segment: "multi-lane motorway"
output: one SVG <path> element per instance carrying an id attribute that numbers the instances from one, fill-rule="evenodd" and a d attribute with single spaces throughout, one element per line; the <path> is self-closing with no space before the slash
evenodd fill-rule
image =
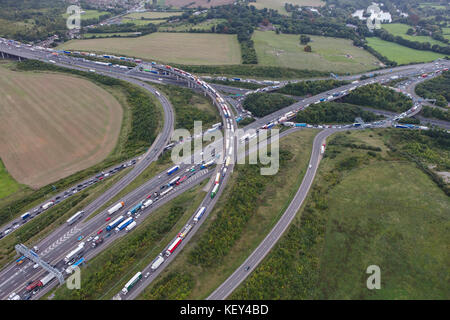
<path id="1" fill-rule="evenodd" d="M 222 299 L 229 295 L 232 291 L 260 261 L 270 249 L 269 242 L 272 246 L 289 224 L 307 193 L 314 177 L 319 161 L 318 151 L 321 141 L 336 130 L 324 130 L 316 138 L 311 159 L 311 165 L 297 194 L 286 212 L 272 231 L 258 249 L 250 256 L 248 261 L 249 271 L 242 272 L 242 267 L 235 272 L 210 298 L 215 299 Z M 86 235 L 91 234 L 105 225 L 105 216 L 102 212 L 87 222 L 71 227 L 63 226 L 59 228 L 37 246 L 41 249 L 40 255 L 47 261 L 55 263 L 60 268 L 61 260 L 73 246 L 75 235 L 82 234 Z M 164 107 L 165 113 L 164 129 L 148 152 L 140 160 L 132 171 L 98 199 L 85 208 L 86 217 L 111 199 L 127 185 L 149 165 L 157 156 L 168 142 L 173 125 L 173 114 L 168 101 L 163 96 L 159 96 L 160 100 Z M 393 74 L 400 77 L 416 75 L 420 73 L 432 72 L 437 68 L 434 63 L 413 66 L 401 67 L 386 71 L 383 75 L 338 88 L 298 102 L 250 124 L 246 129 L 257 129 L 267 123 L 275 120 L 289 111 L 302 109 L 324 97 L 328 97 L 334 93 L 343 91 L 372 82 L 387 82 Z M 179 84 L 180 82 L 161 75 L 154 75 L 136 70 L 125 70 L 98 65 L 91 62 L 63 56 L 59 56 L 56 63 L 63 66 L 84 69 L 88 68 L 100 73 L 135 83 L 155 94 L 154 88 L 136 79 L 158 82 Z M 22 291 L 27 281 L 31 279 L 39 278 L 39 271 L 32 268 L 30 263 L 20 268 L 10 265 L 0 273 L 0 298 L 5 299 L 11 291 Z M 125 197 L 127 205 L 121 212 L 126 212 L 130 206 L 158 188 L 162 184 L 167 183 L 166 178 L 160 180 L 155 177 Z M 200 176 L 193 176 L 175 191 L 159 201 L 150 209 L 142 213 L 141 220 L 155 208 L 163 203 L 215 173 L 208 172 Z M 48 61 L 50 53 L 30 51 L 25 48 L 16 48 L 0 43 L 0 50 L 23 57 Z M 163 269 L 162 267 L 152 274 L 127 295 L 121 298 L 134 299 Z M 177 250 L 163 263 L 166 267 L 170 262 L 189 240 L 200 226 L 203 219 L 183 241 Z M 201 204 L 209 209 L 205 216 L 211 211 L 222 191 L 222 186 L 217 195 L 212 199 L 207 195 Z M 100 248 L 104 248 L 123 233 L 110 236 Z M 87 253 L 87 257 L 95 256 L 100 250 L 92 250 Z M 221 181 L 224 186 L 227 181 L 229 174 Z M 223 167 L 218 163 L 216 173 Z M 147 273 L 149 265 L 142 272 Z M 233 120 L 233 130 L 237 126 Z M 37 297 L 47 291 L 43 290 Z M 440 64 L 449 65 L 445 61 Z M 197 170 L 198 174 L 203 171 Z M 226 122 L 224 118 L 224 127 Z"/>

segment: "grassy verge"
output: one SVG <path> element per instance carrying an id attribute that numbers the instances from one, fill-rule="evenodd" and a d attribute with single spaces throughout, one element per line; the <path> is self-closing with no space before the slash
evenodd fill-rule
<path id="1" fill-rule="evenodd" d="M 16 181 L 14 179 L 8 172 L 5 167 L 3 163 L 0 158 L 0 199 L 1 199 L 7 196 L 16 192 L 21 189 L 25 189 L 28 187 L 23 185 L 22 185 Z"/>
<path id="2" fill-rule="evenodd" d="M 234 271 L 237 266 L 252 252 L 279 218 L 297 190 L 305 173 L 310 154 L 311 147 L 316 131 L 308 131 L 304 130 L 290 135 L 280 140 L 280 170 L 275 176 L 261 176 L 259 170 L 259 165 L 237 165 L 233 174 L 222 196 L 204 224 L 183 251 L 179 253 L 174 261 L 163 271 L 159 280 L 153 283 L 141 294 L 140 299 L 203 299 Z"/>
<path id="3" fill-rule="evenodd" d="M 386 41 L 376 37 L 367 37 L 366 39 L 369 46 L 390 60 L 397 62 L 399 65 L 406 64 L 424 62 L 429 62 L 435 60 L 439 58 L 445 58 L 445 55 L 437 53 L 430 51 L 418 50 L 403 46 L 393 42 Z"/>
<path id="4" fill-rule="evenodd" d="M 232 295 L 229 299 L 448 299 L 448 284 L 442 280 L 448 265 L 444 252 L 449 239 L 447 230 L 449 225 L 449 199 L 426 174 L 386 145 L 385 141 L 391 141 L 398 134 L 390 130 L 368 130 L 349 133 L 339 133 L 331 138 L 310 195 L 291 225 L 278 243 L 258 267 Z M 368 290 L 366 286 L 368 265 L 378 265 L 381 269 L 381 290 Z M 374 149 L 381 148 L 379 153 L 352 147 L 352 145 L 368 145 Z"/>
<path id="5" fill-rule="evenodd" d="M 175 199 L 154 211 L 148 218 L 133 231 L 113 243 L 111 247 L 104 251 L 88 262 L 87 267 L 82 268 L 81 290 L 69 290 L 64 286 L 55 289 L 55 299 L 109 299 L 116 294 L 133 275 L 152 261 L 188 220 L 205 195 L 202 189 L 206 182 L 203 183 L 180 195 Z"/>
<path id="6" fill-rule="evenodd" d="M 105 160 L 94 166 L 81 171 L 34 191 L 30 189 L 19 190 L 18 194 L 0 200 L 0 225 L 1 225 L 59 192 L 100 171 L 146 151 L 156 137 L 158 131 L 162 125 L 162 107 L 157 99 L 142 89 L 123 81 L 91 73 L 67 69 L 30 60 L 11 66 L 17 70 L 28 72 L 64 72 L 89 79 L 109 92 L 122 104 L 124 113 L 121 130 L 116 147 Z"/>

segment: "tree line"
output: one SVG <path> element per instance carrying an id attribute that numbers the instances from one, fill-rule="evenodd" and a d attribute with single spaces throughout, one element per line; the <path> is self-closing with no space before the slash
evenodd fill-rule
<path id="1" fill-rule="evenodd" d="M 415 89 L 416 94 L 424 98 L 429 99 L 436 99 L 436 105 L 443 107 L 447 107 L 450 100 L 450 71 L 446 71 L 439 76 L 429 80 L 423 82 L 417 85 Z"/>
<path id="2" fill-rule="evenodd" d="M 357 88 L 341 99 L 344 102 L 352 104 L 397 112 L 404 112 L 412 107 L 412 100 L 404 95 L 393 90 L 385 87 L 377 83 Z"/>
<path id="3" fill-rule="evenodd" d="M 258 117 L 262 117 L 266 115 L 270 114 L 278 110 L 288 106 L 296 102 L 296 100 L 290 97 L 287 97 L 281 94 L 277 93 L 271 93 L 273 94 L 259 92 L 250 94 L 246 97 L 243 103 L 243 108 L 251 112 L 254 116 Z"/>
<path id="4" fill-rule="evenodd" d="M 281 93 L 297 96 L 307 96 L 316 95 L 323 92 L 345 85 L 349 83 L 348 81 L 330 80 L 319 80 L 315 81 L 307 80 L 308 81 L 303 81 L 295 83 L 290 83 L 283 87 L 277 90 L 276 92 Z"/>
<path id="5" fill-rule="evenodd" d="M 383 118 L 383 117 L 362 109 L 361 107 L 343 103 L 331 102 L 324 102 L 309 107 L 298 112 L 295 119 L 299 123 L 317 124 L 340 123 L 351 123 L 355 121 L 355 118 L 360 117 L 366 122 L 371 122 Z"/>

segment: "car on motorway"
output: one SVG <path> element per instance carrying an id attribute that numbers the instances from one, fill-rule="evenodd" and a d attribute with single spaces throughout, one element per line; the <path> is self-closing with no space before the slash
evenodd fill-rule
<path id="1" fill-rule="evenodd" d="M 86 241 L 89 242 L 94 238 L 91 236 L 89 236 Z"/>
<path id="2" fill-rule="evenodd" d="M 147 196 L 146 199 L 150 199 L 152 195 L 151 194 Z"/>
<path id="3" fill-rule="evenodd" d="M 105 221 L 107 221 L 111 220 L 111 217 L 107 217 Z"/>
<path id="4" fill-rule="evenodd" d="M 245 269 L 245 271 L 248 271 L 250 268 L 250 266 L 247 266 Z"/>
<path id="5" fill-rule="evenodd" d="M 84 237 L 85 236 L 81 235 L 77 238 L 77 241 L 81 241 Z"/>
<path id="6" fill-rule="evenodd" d="M 112 234 L 113 233 L 107 233 L 105 237 L 106 238 L 110 237 Z"/>
<path id="7" fill-rule="evenodd" d="M 37 269 L 39 267 L 39 263 L 38 265 L 37 263 L 33 265 L 33 269 Z"/>
<path id="8" fill-rule="evenodd" d="M 103 229 L 101 229 L 97 231 L 97 235 L 101 234 L 103 231 Z"/>

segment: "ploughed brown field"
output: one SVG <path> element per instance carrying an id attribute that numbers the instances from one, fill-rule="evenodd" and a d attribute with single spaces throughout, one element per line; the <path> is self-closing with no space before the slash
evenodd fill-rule
<path id="1" fill-rule="evenodd" d="M 38 188 L 102 161 L 115 147 L 120 131 L 123 111 L 119 102 L 107 91 L 87 80 L 60 74 L 15 72 L 0 66 L 0 157 L 9 173 L 19 182 L 34 188 Z"/>

